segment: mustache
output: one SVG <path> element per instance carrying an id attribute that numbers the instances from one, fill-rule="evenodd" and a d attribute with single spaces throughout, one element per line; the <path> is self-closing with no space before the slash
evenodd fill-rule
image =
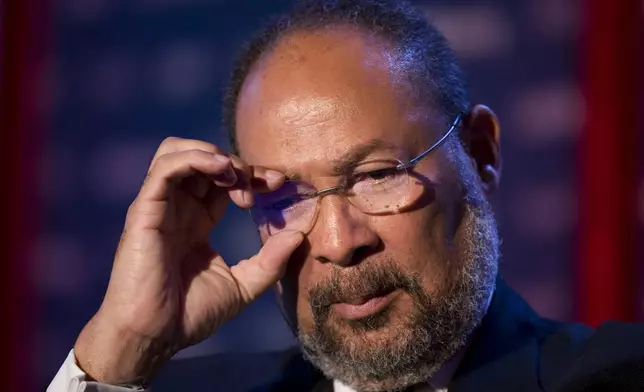
<path id="1" fill-rule="evenodd" d="M 333 274 L 328 279 L 317 284 L 309 290 L 309 300 L 313 315 L 318 320 L 325 319 L 331 306 L 336 303 L 347 303 L 360 298 L 371 298 L 385 295 L 395 290 L 402 290 L 412 293 L 416 293 L 421 289 L 420 276 L 406 274 L 391 261 L 383 264 L 359 265 L 350 271 L 334 270 Z"/>

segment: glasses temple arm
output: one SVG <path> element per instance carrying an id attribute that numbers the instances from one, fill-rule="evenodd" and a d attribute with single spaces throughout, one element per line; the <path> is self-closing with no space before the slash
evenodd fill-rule
<path id="1" fill-rule="evenodd" d="M 410 160 L 408 164 L 404 165 L 404 167 L 409 167 L 414 165 L 421 160 L 428 154 L 442 144 L 449 136 L 459 124 L 461 120 L 462 114 L 459 114 L 455 119 L 448 131 L 437 141 L 431 146 L 420 154 L 414 158 Z"/>

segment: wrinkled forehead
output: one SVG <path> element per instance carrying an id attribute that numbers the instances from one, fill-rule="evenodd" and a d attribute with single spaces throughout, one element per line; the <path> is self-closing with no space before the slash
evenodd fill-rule
<path id="1" fill-rule="evenodd" d="M 364 158 L 405 158 L 414 148 L 429 138 L 427 132 L 423 132 L 432 119 L 429 108 L 417 104 L 408 92 L 410 87 L 400 82 L 399 70 L 392 69 L 388 47 L 377 39 L 351 31 L 339 31 L 295 34 L 283 40 L 251 70 L 240 92 L 236 114 L 237 138 L 241 155 L 249 164 L 257 164 L 285 171 L 324 176 L 338 160 L 357 150 L 369 150 Z"/>

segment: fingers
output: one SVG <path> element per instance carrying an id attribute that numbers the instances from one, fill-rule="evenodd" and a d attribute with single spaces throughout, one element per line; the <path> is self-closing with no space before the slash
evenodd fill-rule
<path id="1" fill-rule="evenodd" d="M 153 167 L 157 159 L 167 154 L 183 151 L 192 150 L 200 150 L 214 154 L 226 155 L 225 151 L 224 151 L 215 145 L 204 141 L 191 139 L 187 139 L 175 137 L 168 137 L 161 143 L 154 156 L 150 165 L 150 169 Z"/>
<path id="2" fill-rule="evenodd" d="M 228 188 L 231 200 L 240 207 L 247 208 L 253 205 L 253 192 L 268 192 L 276 189 L 285 181 L 282 173 L 259 166 L 250 166 L 240 158 L 232 154 L 227 153 L 215 145 L 202 141 L 172 137 L 163 141 L 153 159 L 148 174 L 148 182 L 153 179 L 158 180 L 171 176 L 175 180 L 169 182 L 174 184 L 178 180 L 185 180 L 185 187 L 194 195 L 200 198 L 207 194 L 209 186 L 204 185 L 203 176 L 198 176 L 199 180 L 188 178 L 200 172 L 200 168 L 204 167 L 211 170 L 202 173 L 206 175 L 219 187 Z M 219 164 L 209 163 L 205 164 L 204 158 L 206 155 L 193 152 L 198 151 L 210 154 Z M 170 191 L 169 187 L 161 188 L 155 187 L 157 192 Z M 181 166 L 178 162 L 186 158 L 189 164 Z M 192 166 L 188 161 L 198 159 Z M 154 194 L 158 199 L 162 194 Z"/>
<path id="3" fill-rule="evenodd" d="M 182 180 L 200 173 L 202 173 L 214 180 L 215 182 L 223 185 L 227 182 L 232 183 L 232 179 L 235 175 L 229 159 L 221 156 L 200 150 L 190 150 L 165 154 L 157 159 L 149 173 L 140 193 L 140 197 L 154 201 L 163 201 L 167 200 L 175 186 L 179 184 Z"/>
<path id="4" fill-rule="evenodd" d="M 231 160 L 233 167 L 238 174 L 238 183 L 234 186 L 240 190 L 238 193 L 242 195 L 245 205 L 237 204 L 241 207 L 248 207 L 252 206 L 253 196 L 253 192 L 268 192 L 273 191 L 280 187 L 284 182 L 285 178 L 283 173 L 260 166 L 250 166 L 239 157 L 233 154 L 227 154 Z"/>
<path id="5" fill-rule="evenodd" d="M 229 194 L 234 203 L 243 208 L 248 208 L 252 206 L 253 202 L 253 192 L 251 185 L 252 169 L 240 158 L 232 154 L 228 154 L 228 156 L 231 161 L 233 166 L 239 174 L 237 183 L 235 185 L 235 189 L 230 191 Z"/>
<path id="6" fill-rule="evenodd" d="M 258 254 L 251 258 L 240 262 L 231 268 L 231 272 L 238 284 L 242 297 L 246 305 L 258 297 L 281 278 L 285 272 L 287 264 L 291 255 L 303 241 L 304 237 L 303 233 L 295 231 L 283 231 L 276 235 L 268 238 L 266 242 Z"/>
<path id="7" fill-rule="evenodd" d="M 252 171 L 251 184 L 254 191 L 261 192 L 267 192 L 275 190 L 284 183 L 285 177 L 283 173 L 260 166 L 251 166 Z"/>

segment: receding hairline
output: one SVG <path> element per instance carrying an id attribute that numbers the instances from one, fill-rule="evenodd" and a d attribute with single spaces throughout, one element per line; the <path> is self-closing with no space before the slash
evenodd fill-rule
<path id="1" fill-rule="evenodd" d="M 395 93 L 413 102 L 413 106 L 422 111 L 425 119 L 433 118 L 437 115 L 443 115 L 442 111 L 438 108 L 439 104 L 433 94 L 429 95 L 418 92 L 413 86 L 409 75 L 413 70 L 398 66 L 396 60 L 399 50 L 394 42 L 388 37 L 382 34 L 372 32 L 361 26 L 339 21 L 330 25 L 307 27 L 302 28 L 296 27 L 291 30 L 286 31 L 265 48 L 261 54 L 253 63 L 248 70 L 240 86 L 235 107 L 235 116 L 239 115 L 240 101 L 245 92 L 247 84 L 254 76 L 255 72 L 264 72 L 263 67 L 267 67 L 276 54 L 281 57 L 290 52 L 295 54 L 312 49 L 299 48 L 295 40 L 312 35 L 325 35 L 338 36 L 337 40 L 341 44 L 347 41 L 342 40 L 342 36 L 351 35 L 361 41 L 365 47 L 374 47 L 379 53 L 372 58 L 383 63 L 380 68 L 384 70 L 395 89 Z M 241 146 L 235 145 L 236 153 L 241 155 Z M 452 118 L 445 118 L 444 121 L 452 121 Z M 284 50 L 285 52 L 276 53 L 276 50 Z M 239 130 L 236 126 L 235 131 L 238 135 Z M 295 55 L 293 61 L 297 61 Z"/>
<path id="2" fill-rule="evenodd" d="M 281 34 L 267 46 L 249 68 L 241 84 L 240 93 L 252 73 L 265 64 L 275 53 L 276 49 L 283 47 L 289 52 L 298 50 L 296 45 L 291 44 L 295 39 L 305 37 L 309 35 L 317 36 L 322 35 L 341 36 L 339 35 L 352 35 L 361 39 L 365 44 L 365 46 L 375 46 L 383 52 L 389 61 L 388 68 L 392 69 L 391 59 L 388 55 L 394 55 L 400 51 L 394 41 L 385 35 L 377 32 L 371 32 L 367 29 L 359 25 L 353 25 L 347 22 L 339 21 L 328 25 L 318 26 L 306 26 L 302 27 L 296 26 L 290 30 L 286 30 Z M 239 100 L 239 93 L 236 99 Z"/>
<path id="3" fill-rule="evenodd" d="M 365 37 L 377 37 L 379 45 L 384 45 L 392 56 L 395 71 L 405 70 L 404 79 L 410 80 L 414 95 L 428 103 L 448 122 L 457 114 L 467 110 L 470 104 L 465 80 L 454 54 L 442 33 L 416 8 L 404 1 L 372 0 L 337 1 L 333 0 L 303 0 L 300 5 L 270 21 L 249 40 L 236 58 L 232 74 L 228 81 L 224 101 L 223 125 L 228 134 L 231 147 L 237 150 L 236 123 L 239 95 L 250 74 L 256 71 L 259 65 L 274 53 L 274 49 L 294 35 L 338 30 L 338 26 L 348 31 L 352 30 Z"/>

